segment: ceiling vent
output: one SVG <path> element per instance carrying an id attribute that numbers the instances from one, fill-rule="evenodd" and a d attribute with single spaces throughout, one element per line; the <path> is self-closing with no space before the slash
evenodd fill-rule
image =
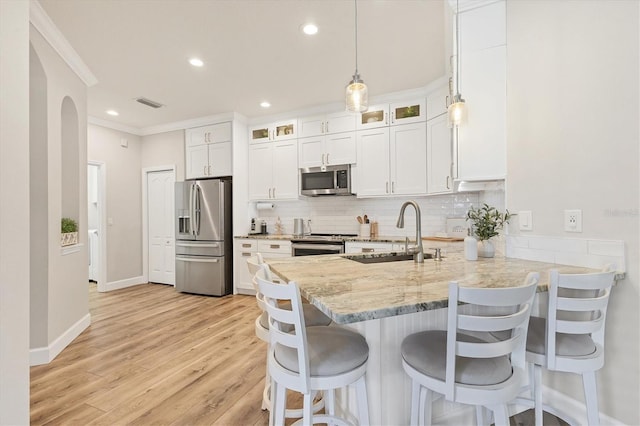
<path id="1" fill-rule="evenodd" d="M 136 98 L 136 101 L 142 104 L 156 109 L 161 107 L 164 106 L 163 104 L 153 101 L 143 97 L 138 97 L 140 98 Z"/>

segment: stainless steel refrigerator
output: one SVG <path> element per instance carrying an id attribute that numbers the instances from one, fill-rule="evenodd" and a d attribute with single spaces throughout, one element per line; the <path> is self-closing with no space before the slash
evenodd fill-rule
<path id="1" fill-rule="evenodd" d="M 232 203 L 231 178 L 177 182 L 175 188 L 176 218 L 176 290 L 188 293 L 216 296 L 223 296 L 232 293 L 233 278 L 232 239 Z"/>

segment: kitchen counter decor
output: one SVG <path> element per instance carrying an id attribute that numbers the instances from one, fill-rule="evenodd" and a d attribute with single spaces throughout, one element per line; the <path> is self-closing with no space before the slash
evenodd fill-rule
<path id="1" fill-rule="evenodd" d="M 76 221 L 70 218 L 61 218 L 61 246 L 66 246 L 73 245 L 78 243 L 78 226 Z"/>
<path id="2" fill-rule="evenodd" d="M 478 257 L 492 258 L 495 254 L 495 248 L 490 238 L 499 235 L 499 231 L 509 222 L 511 215 L 507 210 L 502 214 L 494 207 L 492 207 L 485 203 L 482 207 L 476 209 L 472 206 L 468 211 L 466 216 L 467 220 L 471 222 L 471 227 L 472 233 L 478 240 Z"/>

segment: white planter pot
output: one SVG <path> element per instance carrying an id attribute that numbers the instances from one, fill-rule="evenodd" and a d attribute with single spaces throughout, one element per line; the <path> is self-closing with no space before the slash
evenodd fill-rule
<path id="1" fill-rule="evenodd" d="M 479 241 L 478 244 L 478 257 L 491 258 L 495 257 L 495 248 L 493 242 L 489 240 L 485 240 L 483 241 Z"/>
<path id="2" fill-rule="evenodd" d="M 61 236 L 61 246 L 66 246 L 73 245 L 78 243 L 78 232 L 74 232 L 70 233 L 62 233 Z"/>

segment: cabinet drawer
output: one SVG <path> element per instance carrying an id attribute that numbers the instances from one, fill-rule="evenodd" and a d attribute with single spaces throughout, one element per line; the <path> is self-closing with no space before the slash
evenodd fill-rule
<path id="1" fill-rule="evenodd" d="M 236 250 L 243 252 L 253 252 L 257 251 L 257 240 L 250 239 L 244 240 L 245 239 L 240 239 L 236 241 Z"/>
<path id="2" fill-rule="evenodd" d="M 291 241 L 275 240 L 258 240 L 257 251 L 261 253 L 279 253 L 284 254 L 291 255 Z"/>

